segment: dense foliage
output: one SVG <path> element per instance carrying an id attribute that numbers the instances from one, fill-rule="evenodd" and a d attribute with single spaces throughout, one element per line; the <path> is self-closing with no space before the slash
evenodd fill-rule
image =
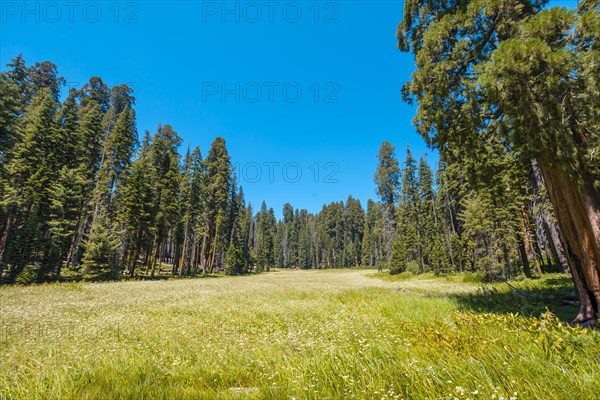
<path id="1" fill-rule="evenodd" d="M 405 2 L 404 18 L 398 29 L 399 49 L 414 53 L 417 68 L 403 90 L 405 100 L 419 104 L 414 122 L 418 131 L 430 145 L 438 148 L 448 168 L 467 172 L 478 188 L 464 206 L 467 213 L 493 222 L 483 232 L 484 222 L 466 228 L 474 244 L 499 240 L 501 247 L 492 251 L 503 253 L 515 241 L 507 233 L 529 222 L 515 218 L 528 192 L 522 169 L 533 170 L 539 190 L 547 190 L 547 197 L 553 206 L 564 250 L 564 258 L 572 273 L 581 304 L 576 323 L 594 324 L 600 301 L 600 176 L 598 157 L 600 150 L 600 46 L 600 8 L 597 0 L 581 0 L 573 10 L 557 7 L 544 9 L 546 0 L 482 0 L 437 2 L 410 0 Z M 516 242 L 520 248 L 527 238 L 517 235 Z"/>

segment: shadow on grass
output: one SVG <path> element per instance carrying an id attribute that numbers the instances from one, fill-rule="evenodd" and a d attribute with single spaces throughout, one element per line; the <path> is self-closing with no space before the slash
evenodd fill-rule
<path id="1" fill-rule="evenodd" d="M 529 317 L 538 317 L 548 309 L 563 322 L 570 323 L 578 313 L 578 303 L 571 279 L 567 275 L 546 278 L 539 280 L 530 280 L 518 282 L 515 288 L 504 283 L 480 288 L 476 293 L 451 295 L 457 302 L 460 308 L 471 311 L 501 314 L 516 313 Z"/>
<path id="2" fill-rule="evenodd" d="M 140 275 L 130 278 L 124 278 L 121 280 L 128 281 L 132 280 L 143 281 L 162 281 L 171 280 L 194 279 L 217 278 L 225 276 L 222 274 L 208 274 L 204 275 L 200 273 L 199 274 L 183 275 L 182 276 L 169 274 L 164 274 L 152 276 L 148 275 Z"/>

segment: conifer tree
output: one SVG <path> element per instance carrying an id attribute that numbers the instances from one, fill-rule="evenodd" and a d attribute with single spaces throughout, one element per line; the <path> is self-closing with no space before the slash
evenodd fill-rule
<path id="1" fill-rule="evenodd" d="M 49 201 L 52 183 L 56 181 L 59 172 L 62 167 L 63 153 L 59 130 L 55 118 L 58 107 L 49 89 L 41 89 L 28 107 L 23 123 L 23 139 L 16 146 L 7 170 L 10 183 L 6 189 L 3 205 L 7 208 L 9 216 L 2 239 L 0 251 L 3 262 L 9 266 L 10 271 L 8 281 L 12 282 L 26 265 L 39 264 L 38 279 L 43 279 L 48 271 L 49 243 L 48 237 Z M 36 245 L 32 247 L 31 243 L 35 241 Z"/>
<path id="2" fill-rule="evenodd" d="M 138 156 L 131 168 L 126 174 L 121 187 L 119 188 L 122 194 L 119 200 L 117 219 L 122 237 L 125 243 L 125 247 L 123 263 L 128 270 L 130 276 L 134 276 L 138 259 L 142 250 L 142 246 L 149 240 L 151 231 L 154 225 L 155 212 L 154 199 L 155 195 L 149 173 L 152 169 L 149 156 L 151 141 L 148 130 L 146 132 Z"/>
<path id="3" fill-rule="evenodd" d="M 3 178 L 4 167 L 16 142 L 20 139 L 19 121 L 22 113 L 22 104 L 18 86 L 12 81 L 8 77 L 6 73 L 0 73 L 0 178 Z"/>
<path id="4" fill-rule="evenodd" d="M 251 272 L 251 269 L 254 262 L 253 255 L 253 248 L 255 228 L 255 223 L 252 206 L 250 203 L 243 211 L 243 215 L 242 244 L 243 256 L 246 264 L 245 273 Z M 240 190 L 240 194 L 244 192 Z M 244 204 L 243 202 L 239 204 Z"/>
<path id="5" fill-rule="evenodd" d="M 162 256 L 161 252 L 165 239 L 178 220 L 178 212 L 177 201 L 179 194 L 179 157 L 178 148 L 182 140 L 170 125 L 159 126 L 151 142 L 148 153 L 148 158 L 150 166 L 153 197 L 153 224 L 151 231 L 153 238 L 151 265 L 151 275 L 154 276 L 156 266 L 160 265 Z"/>
<path id="6" fill-rule="evenodd" d="M 395 150 L 392 144 L 386 141 L 382 143 L 377 156 L 378 158 L 378 166 L 375 174 L 376 192 L 380 197 L 383 204 L 392 210 L 397 201 L 399 187 L 400 171 L 399 165 L 395 155 Z"/>
<path id="7" fill-rule="evenodd" d="M 274 242 L 276 234 L 276 223 L 273 208 L 267 209 L 266 202 L 262 201 L 261 209 L 257 215 L 256 229 L 257 233 L 256 262 L 256 272 L 269 271 L 275 260 L 274 247 Z"/>
<path id="8" fill-rule="evenodd" d="M 212 272 L 214 267 L 219 263 L 222 257 L 222 253 L 227 250 L 226 246 L 229 240 L 229 236 L 227 230 L 227 222 L 232 182 L 232 167 L 229 155 L 226 148 L 225 139 L 218 137 L 213 141 L 205 162 L 204 185 L 206 192 L 206 232 L 205 261 L 208 269 Z"/>
<path id="9" fill-rule="evenodd" d="M 90 251 L 101 249 L 118 251 L 118 246 L 107 245 L 113 243 L 114 227 L 114 220 L 117 210 L 117 204 L 114 200 L 115 189 L 124 185 L 122 181 L 131 165 L 131 160 L 137 141 L 137 130 L 135 124 L 135 113 L 128 105 L 119 113 L 114 125 L 105 140 L 103 146 L 103 152 L 99 170 L 96 176 L 95 186 L 92 198 L 92 214 L 90 218 L 90 233 L 84 245 L 84 263 L 86 271 L 93 271 L 92 262 L 100 255 L 97 253 L 89 254 Z M 106 267 L 106 259 L 112 259 L 111 269 L 116 269 L 117 254 L 104 255 L 102 266 Z M 112 270 L 109 274 L 103 274 L 101 276 L 116 277 L 116 271 Z M 103 240 L 103 243 L 94 243 L 93 240 Z M 97 221 L 98 216 L 102 214 L 102 220 Z"/>
<path id="10" fill-rule="evenodd" d="M 115 187 L 117 187 L 118 180 L 122 178 L 125 172 L 129 167 L 131 163 L 131 159 L 137 140 L 137 133 L 135 125 L 135 112 L 127 106 L 123 111 L 119 113 L 113 128 L 109 133 L 104 142 L 102 158 L 96 181 L 95 191 L 93 200 L 94 204 L 94 218 L 103 207 L 110 207 Z"/>
<path id="11" fill-rule="evenodd" d="M 226 275 L 239 275 L 244 273 L 246 266 L 246 262 L 244 258 L 242 246 L 239 238 L 237 233 L 235 233 L 229 245 L 226 255 L 225 266 L 224 270 Z"/>
<path id="12" fill-rule="evenodd" d="M 401 192 L 401 198 L 397 213 L 398 229 L 394 243 L 392 253 L 392 264 L 390 268 L 392 273 L 405 271 L 410 261 L 418 261 L 421 271 L 424 271 L 421 243 L 419 236 L 420 218 L 420 201 L 418 189 L 417 168 L 416 161 L 412 155 L 409 147 L 407 146 L 406 158 L 404 165 Z"/>
<path id="13" fill-rule="evenodd" d="M 82 242 L 91 222 L 92 216 L 92 196 L 96 182 L 96 177 L 99 167 L 103 143 L 102 116 L 99 105 L 94 104 L 87 108 L 80 107 L 79 123 L 75 134 L 77 137 L 77 149 L 73 158 L 77 162 L 78 178 L 82 180 L 80 188 L 81 192 L 79 196 L 81 200 L 78 220 L 66 261 L 66 267 L 73 267 L 78 265 L 82 254 Z"/>
<path id="14" fill-rule="evenodd" d="M 390 262 L 392 251 L 392 245 L 394 240 L 396 228 L 396 206 L 399 188 L 400 170 L 395 154 L 395 150 L 392 144 L 386 141 L 382 143 L 377 156 L 379 161 L 375 175 L 376 191 L 380 198 L 384 206 L 383 215 L 383 241 L 384 239 L 383 255 L 386 262 Z"/>
<path id="15" fill-rule="evenodd" d="M 183 239 L 181 265 L 179 268 L 179 275 L 190 274 L 194 261 L 194 254 L 198 251 L 198 247 L 200 242 L 198 233 L 202 226 L 201 216 L 203 215 L 202 192 L 202 181 L 203 167 L 200 149 L 196 146 L 191 154 L 188 148 L 184 163 L 180 193 L 181 211 L 183 230 Z"/>
<path id="16" fill-rule="evenodd" d="M 434 267 L 440 268 L 441 261 L 436 259 L 435 251 L 441 244 L 438 233 L 439 231 L 435 207 L 435 200 L 433 186 L 433 174 L 425 158 L 421 156 L 418 169 L 418 179 L 419 209 L 420 220 L 417 227 L 419 242 L 419 254 L 422 261 L 421 262 L 425 269 L 428 270 Z"/>
<path id="17" fill-rule="evenodd" d="M 105 210 L 101 210 L 94 220 L 86 246 L 85 253 L 82 264 L 84 273 L 88 278 L 101 280 L 110 279 L 114 279 L 118 277 L 118 271 L 116 263 L 116 257 L 119 244 L 119 239 L 115 232 L 114 225 L 109 219 Z"/>
<path id="18" fill-rule="evenodd" d="M 383 214 L 381 210 L 381 205 L 370 199 L 367 203 L 367 209 L 365 217 L 364 232 L 362 246 L 362 255 L 363 263 L 368 266 L 374 266 L 382 260 L 382 246 Z"/>

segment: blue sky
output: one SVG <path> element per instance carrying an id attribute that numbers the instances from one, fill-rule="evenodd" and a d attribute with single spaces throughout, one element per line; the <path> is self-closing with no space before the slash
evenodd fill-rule
<path id="1" fill-rule="evenodd" d="M 28 63 L 47 60 L 54 61 L 70 86 L 80 87 L 92 76 L 100 76 L 109 85 L 127 83 L 136 90 L 138 126 L 140 134 L 147 129 L 153 132 L 159 123 L 171 124 L 184 140 L 183 147 L 199 145 L 205 156 L 215 136 L 224 136 L 248 201 L 258 208 L 263 199 L 280 214 L 284 202 L 317 213 L 326 202 L 345 200 L 350 193 L 364 203 L 375 196 L 373 179 L 378 148 L 382 141 L 389 140 L 396 146 L 398 158 L 402 161 L 407 143 L 417 157 L 428 152 L 430 164 L 436 162 L 435 152 L 429 151 L 410 123 L 416 109 L 401 101 L 400 89 L 414 68 L 412 56 L 397 51 L 395 33 L 397 24 L 402 18 L 402 1 L 280 1 L 266 2 L 154 1 L 0 2 L 0 61 L 3 71 L 10 60 L 21 52 Z M 551 4 L 574 5 L 570 1 Z"/>

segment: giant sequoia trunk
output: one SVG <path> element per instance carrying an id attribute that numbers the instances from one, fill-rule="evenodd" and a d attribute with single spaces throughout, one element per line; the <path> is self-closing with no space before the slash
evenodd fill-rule
<path id="1" fill-rule="evenodd" d="M 568 262 L 563 247 L 560 236 L 561 236 L 556 223 L 547 210 L 542 210 L 539 216 L 541 224 L 545 233 L 546 239 L 555 264 L 554 271 L 567 273 L 570 272 Z M 532 158 L 531 162 L 532 168 L 532 176 L 531 183 L 536 191 L 543 186 L 545 186 L 541 171 L 536 160 Z"/>
<path id="2" fill-rule="evenodd" d="M 560 230 L 568 262 L 580 301 L 580 310 L 573 324 L 580 324 L 584 326 L 594 325 L 596 321 L 600 299 L 600 193 L 590 181 L 578 183 L 573 177 L 566 173 L 557 163 L 553 163 L 546 159 L 538 159 L 538 164 L 542 172 L 548 191 L 549 197 L 554 207 Z"/>

